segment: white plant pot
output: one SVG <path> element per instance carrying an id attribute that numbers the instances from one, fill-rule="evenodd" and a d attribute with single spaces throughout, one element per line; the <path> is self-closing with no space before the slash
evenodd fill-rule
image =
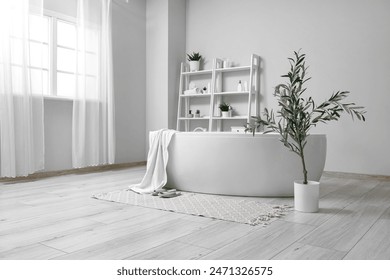
<path id="1" fill-rule="evenodd" d="M 200 65 L 199 61 L 189 61 L 190 69 L 191 72 L 198 71 L 199 71 L 199 63 Z"/>
<path id="2" fill-rule="evenodd" d="M 315 181 L 308 181 L 308 184 L 305 184 L 301 181 L 294 181 L 294 206 L 296 211 L 311 213 L 318 212 L 319 208 L 319 189 L 320 183 Z"/>
<path id="3" fill-rule="evenodd" d="M 224 118 L 228 118 L 229 116 L 229 111 L 221 111 L 223 119 Z"/>

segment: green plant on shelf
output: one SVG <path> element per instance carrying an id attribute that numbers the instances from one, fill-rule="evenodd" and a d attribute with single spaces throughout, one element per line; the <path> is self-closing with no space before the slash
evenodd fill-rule
<path id="1" fill-rule="evenodd" d="M 188 61 L 199 61 L 203 58 L 202 57 L 199 53 L 200 52 L 195 53 L 197 52 L 193 52 L 192 54 L 187 54 L 187 57 Z"/>
<path id="2" fill-rule="evenodd" d="M 224 102 L 220 104 L 219 105 L 219 109 L 224 112 L 227 112 L 233 108 L 228 104 Z"/>

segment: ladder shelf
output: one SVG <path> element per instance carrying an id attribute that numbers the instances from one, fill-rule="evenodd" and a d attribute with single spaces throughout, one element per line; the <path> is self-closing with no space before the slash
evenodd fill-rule
<path id="1" fill-rule="evenodd" d="M 226 131 L 224 122 L 234 121 L 236 127 L 239 120 L 243 125 L 250 121 L 252 113 L 257 115 L 259 110 L 259 79 L 260 57 L 252 53 L 249 65 L 225 68 L 222 68 L 223 61 L 217 58 L 213 60 L 212 69 L 190 72 L 187 64 L 182 62 L 181 67 L 178 104 L 177 131 L 191 131 L 191 122 L 208 120 L 208 131 Z M 219 104 L 230 100 L 230 104 L 234 109 L 238 108 L 234 115 L 230 117 L 223 117 L 220 115 Z M 246 88 L 241 91 L 234 90 L 227 80 L 235 79 L 236 75 L 243 78 L 241 80 L 247 79 L 248 88 Z M 203 106 L 202 114 L 198 117 L 194 117 L 190 114 L 195 114 L 197 108 Z M 203 83 L 201 87 L 196 88 L 195 82 L 199 83 Z M 195 86 L 195 94 L 193 87 Z M 206 92 L 203 92 L 204 87 Z"/>

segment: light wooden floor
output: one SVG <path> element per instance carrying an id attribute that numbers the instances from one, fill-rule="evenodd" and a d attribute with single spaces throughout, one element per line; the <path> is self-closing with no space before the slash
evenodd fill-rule
<path id="1" fill-rule="evenodd" d="M 329 175 L 324 175 L 321 181 L 321 191 L 320 212 L 312 214 L 293 212 L 267 226 L 254 226 L 222 221 L 91 199 L 92 194 L 127 188 L 129 184 L 139 182 L 145 171 L 144 166 L 120 170 L 78 175 L 69 175 L 49 178 L 26 182 L 8 183 L 0 183 L 0 259 L 7 259 L 390 259 L 390 180 L 339 178 Z M 258 198 L 263 202 L 292 204 L 292 198 Z"/>

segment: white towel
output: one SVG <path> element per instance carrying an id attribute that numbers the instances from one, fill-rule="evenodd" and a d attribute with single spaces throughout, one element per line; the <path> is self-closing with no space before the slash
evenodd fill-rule
<path id="1" fill-rule="evenodd" d="M 168 161 L 168 146 L 170 142 L 172 137 L 176 132 L 175 130 L 162 129 L 157 131 L 153 131 L 149 133 L 149 149 L 147 161 L 147 169 L 143 179 L 140 184 L 131 185 L 130 189 L 138 193 L 151 193 L 155 190 L 163 188 L 167 182 L 166 168 Z"/>

